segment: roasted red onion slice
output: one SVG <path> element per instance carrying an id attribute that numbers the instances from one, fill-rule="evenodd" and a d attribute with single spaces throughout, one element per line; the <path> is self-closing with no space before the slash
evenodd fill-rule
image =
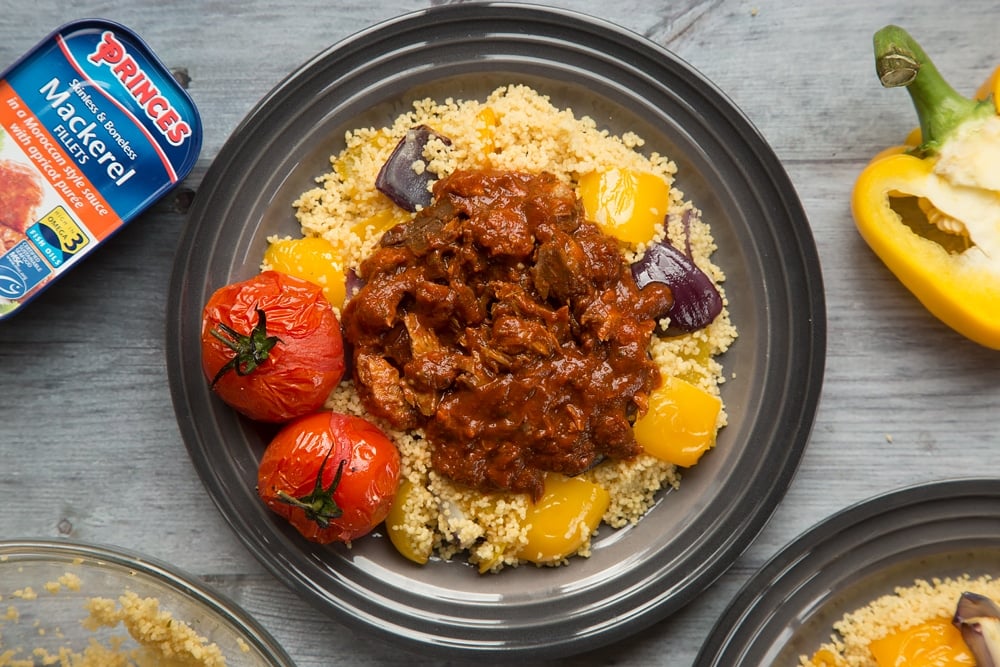
<path id="1" fill-rule="evenodd" d="M 345 286 L 346 296 L 345 304 L 364 286 L 365 282 L 358 274 L 354 268 L 349 268 L 346 272 Z"/>
<path id="2" fill-rule="evenodd" d="M 410 129 L 397 145 L 377 175 L 375 187 L 402 208 L 412 212 L 431 203 L 432 197 L 427 185 L 438 177 L 426 169 L 419 173 L 414 170 L 414 163 L 423 160 L 424 148 L 430 139 L 436 137 L 448 145 L 450 140 L 436 133 L 425 124 Z"/>
<path id="3" fill-rule="evenodd" d="M 977 667 L 998 667 L 1000 663 L 1000 607 L 990 598 L 976 593 L 964 592 L 958 601 L 953 623 L 961 632 L 964 640 L 975 658 Z"/>
<path id="4" fill-rule="evenodd" d="M 670 287 L 674 298 L 673 305 L 664 315 L 671 319 L 667 333 L 686 333 L 698 330 L 710 324 L 722 310 L 723 304 L 721 296 L 711 279 L 695 265 L 693 259 L 665 241 L 649 247 L 642 258 L 632 266 L 632 272 L 637 284 L 640 288 L 652 282 L 662 282 Z"/>

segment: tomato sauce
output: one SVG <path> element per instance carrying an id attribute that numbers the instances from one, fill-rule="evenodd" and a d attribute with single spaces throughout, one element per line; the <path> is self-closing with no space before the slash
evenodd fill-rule
<path id="1" fill-rule="evenodd" d="M 435 185 L 433 202 L 410 221 L 386 232 L 377 250 L 359 268 L 365 286 L 348 302 L 343 315 L 346 337 L 353 346 L 355 386 L 366 408 L 401 429 L 422 428 L 431 447 L 433 468 L 455 481 L 483 491 L 507 490 L 541 496 L 546 470 L 575 476 L 606 458 L 631 458 L 639 452 L 630 423 L 645 408 L 649 392 L 660 384 L 659 370 L 647 355 L 656 315 L 669 308 L 673 296 L 664 284 L 637 287 L 616 242 L 585 219 L 573 189 L 550 175 L 486 170 L 457 172 Z"/>

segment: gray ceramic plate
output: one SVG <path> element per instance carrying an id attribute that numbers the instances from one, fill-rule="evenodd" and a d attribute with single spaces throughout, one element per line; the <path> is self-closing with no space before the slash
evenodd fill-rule
<path id="1" fill-rule="evenodd" d="M 828 518 L 788 545 L 747 582 L 716 624 L 696 662 L 697 667 L 742 667 L 798 664 L 798 655 L 811 655 L 832 634 L 832 625 L 844 614 L 865 605 L 880 595 L 891 593 L 895 587 L 911 585 L 917 578 L 1000 575 L 1000 479 L 966 479 L 944 481 L 905 488 L 872 498 Z"/>
<path id="2" fill-rule="evenodd" d="M 197 192 L 172 278 L 167 338 L 170 381 L 178 420 L 189 452 L 212 498 L 249 549 L 283 582 L 346 624 L 443 655 L 528 653 L 533 657 L 571 654 L 618 640 L 678 610 L 725 571 L 758 534 L 786 490 L 808 439 L 821 386 L 825 355 L 825 313 L 819 263 L 806 217 L 783 168 L 758 132 L 718 89 L 671 53 L 621 28 L 565 11 L 501 3 L 444 6 L 394 19 L 355 36 L 316 56 L 285 80 L 256 107 L 223 147 Z M 351 549 L 310 545 L 262 507 L 254 493 L 256 466 L 268 433 L 241 419 L 214 398 L 200 373 L 200 310 L 216 287 L 254 275 L 270 234 L 297 234 L 291 201 L 325 171 L 347 128 L 386 124 L 418 97 L 482 97 L 500 83 L 524 82 L 616 133 L 632 129 L 647 140 L 647 148 L 670 155 L 679 164 L 679 186 L 712 223 L 719 248 L 715 258 L 728 274 L 731 314 L 742 335 L 724 360 L 730 380 L 723 389 L 731 418 L 714 451 L 686 476 L 679 492 L 665 494 L 644 520 L 629 529 L 602 532 L 590 558 L 559 569 L 521 568 L 486 577 L 460 562 L 433 562 L 422 568 L 406 562 L 379 536 L 359 540 Z"/>

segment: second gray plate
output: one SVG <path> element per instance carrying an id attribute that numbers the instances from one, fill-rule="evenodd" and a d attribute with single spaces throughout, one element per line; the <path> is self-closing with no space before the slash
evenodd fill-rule
<path id="1" fill-rule="evenodd" d="M 742 667 L 798 664 L 798 656 L 813 654 L 831 636 L 834 621 L 900 586 L 911 586 L 916 578 L 1000 575 L 1000 479 L 962 479 L 923 484 L 883 494 L 837 513 L 789 544 L 749 580 L 718 621 L 696 661 L 696 667 Z"/>

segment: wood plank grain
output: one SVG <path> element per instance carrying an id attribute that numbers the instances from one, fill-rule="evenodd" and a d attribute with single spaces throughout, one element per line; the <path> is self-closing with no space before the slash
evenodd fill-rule
<path id="1" fill-rule="evenodd" d="M 333 43 L 386 18 L 438 4 L 409 0 L 388 3 L 252 0 L 236 4 L 219 0 L 141 0 L 127 4 L 84 0 L 72 3 L 7 4 L 0 25 L 0 66 L 11 62 L 57 26 L 73 18 L 105 14 L 137 30 L 170 67 L 183 68 L 205 124 L 204 148 L 196 169 L 179 191 L 154 206 L 16 317 L 0 326 L 0 538 L 64 536 L 131 547 L 195 573 L 240 603 L 285 645 L 300 667 L 337 663 L 407 666 L 453 664 L 405 651 L 350 630 L 309 605 L 273 578 L 239 542 L 204 491 L 180 437 L 171 406 L 164 355 L 167 290 L 187 201 L 225 141 L 253 106 L 291 71 Z M 717 583 L 686 609 L 636 635 L 584 656 L 551 664 L 691 665 L 714 620 L 747 578 L 786 543 L 825 516 L 875 494 L 922 481 L 959 476 L 1000 475 L 995 409 L 1000 402 L 1000 355 L 963 340 L 928 315 L 863 244 L 850 217 L 849 194 L 858 171 L 875 151 L 899 141 L 916 123 L 905 92 L 880 88 L 873 71 L 871 34 L 890 21 L 910 28 L 960 90 L 972 91 L 1000 61 L 992 0 L 944 4 L 935 0 L 817 3 L 722 0 L 669 2 L 572 0 L 550 3 L 609 20 L 679 54 L 712 81 L 742 109 L 780 157 L 802 200 L 823 266 L 829 323 L 826 379 L 811 441 L 783 503 L 753 545 Z"/>

